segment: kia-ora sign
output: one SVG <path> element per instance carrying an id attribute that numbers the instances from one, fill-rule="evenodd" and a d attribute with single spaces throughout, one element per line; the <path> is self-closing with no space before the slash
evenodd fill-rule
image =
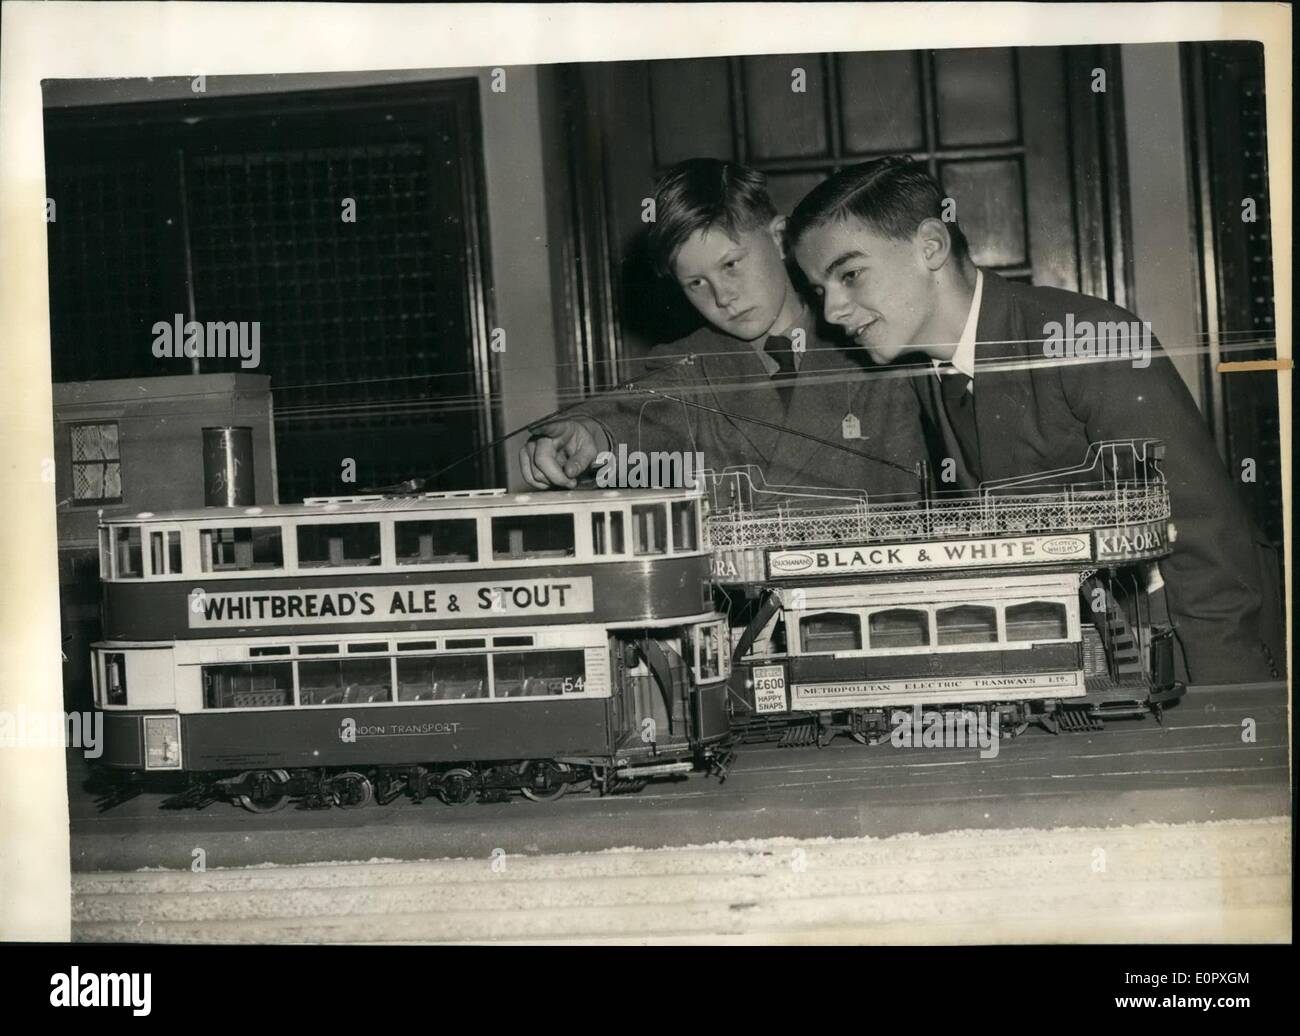
<path id="1" fill-rule="evenodd" d="M 969 569 L 1087 562 L 1093 560 L 1093 542 L 1090 534 L 1063 534 L 1057 535 L 1012 537 L 899 544 L 861 544 L 802 550 L 768 551 L 769 577 L 854 574 L 878 574 L 932 570 Z"/>

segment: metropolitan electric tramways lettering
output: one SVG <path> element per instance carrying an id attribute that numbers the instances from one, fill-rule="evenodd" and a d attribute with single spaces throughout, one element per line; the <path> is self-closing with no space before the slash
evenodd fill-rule
<path id="1" fill-rule="evenodd" d="M 190 626 L 216 626 L 247 623 L 280 624 L 323 619 L 359 622 L 372 622 L 418 618 L 455 618 L 466 615 L 508 615 L 588 612 L 592 610 L 591 579 L 581 578 L 563 582 L 539 582 L 508 585 L 467 583 L 427 587 L 377 587 L 363 590 L 338 588 L 238 594 L 196 592 L 191 600 Z"/>

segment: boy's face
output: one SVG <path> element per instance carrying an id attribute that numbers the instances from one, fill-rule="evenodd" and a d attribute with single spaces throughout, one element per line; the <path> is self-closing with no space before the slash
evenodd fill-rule
<path id="1" fill-rule="evenodd" d="M 780 216 L 769 224 L 742 232 L 734 240 L 721 227 L 696 231 L 682 244 L 672 262 L 672 272 L 688 300 L 709 323 L 722 332 L 745 341 L 755 341 L 769 334 L 794 290 L 783 262 L 780 240 L 784 219 Z"/>
<path id="2" fill-rule="evenodd" d="M 810 228 L 800 237 L 794 256 L 823 304 L 826 320 L 842 328 L 853 342 L 865 348 L 873 361 L 883 365 L 927 342 L 927 328 L 937 304 L 933 256 L 934 239 L 919 230 L 910 241 L 887 238 L 852 216 Z"/>

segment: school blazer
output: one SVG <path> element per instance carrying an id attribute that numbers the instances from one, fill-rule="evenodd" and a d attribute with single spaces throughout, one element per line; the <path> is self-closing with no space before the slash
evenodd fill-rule
<path id="1" fill-rule="evenodd" d="M 1159 564 L 1167 589 L 1168 611 L 1184 653 L 1180 667 L 1191 683 L 1208 684 L 1269 681 L 1280 677 L 1281 631 L 1269 587 L 1277 572 L 1263 573 L 1267 550 L 1217 452 L 1217 448 L 1183 380 L 1153 336 L 1149 367 L 1137 368 L 1127 359 L 1087 363 L 1045 362 L 1044 343 L 1051 323 L 1134 321 L 1134 315 L 1106 301 L 1063 290 L 1012 283 L 986 269 L 978 324 L 974 392 L 980 474 L 985 481 L 1075 466 L 1083 460 L 1089 444 L 1100 440 L 1156 438 L 1167 444 L 1163 463 L 1177 536 L 1172 555 Z M 933 462 L 952 455 L 952 430 L 927 401 L 924 376 L 912 378 Z M 1034 367 L 1010 370 L 989 369 L 998 360 L 1037 360 Z"/>
<path id="2" fill-rule="evenodd" d="M 628 450 L 699 451 L 705 466 L 717 471 L 735 465 L 754 465 L 762 471 L 768 485 L 864 489 L 870 496 L 919 496 L 918 461 L 925 456 L 918 403 L 905 378 L 873 376 L 851 350 L 835 346 L 812 326 L 806 327 L 806 350 L 790 386 L 788 408 L 752 346 L 705 326 L 682 340 L 652 349 L 633 373 L 632 383 L 725 412 L 720 414 L 643 392 L 624 394 L 618 391 L 597 395 L 568 411 L 589 417 L 603 425 L 616 449 L 623 442 Z M 842 438 L 842 421 L 849 413 L 858 419 L 861 439 Z M 814 436 L 838 445 L 828 446 L 806 436 Z"/>

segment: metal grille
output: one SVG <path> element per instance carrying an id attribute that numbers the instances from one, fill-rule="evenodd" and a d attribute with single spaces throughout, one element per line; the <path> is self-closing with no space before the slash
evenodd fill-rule
<path id="1" fill-rule="evenodd" d="M 60 161 L 58 154 L 51 154 L 47 176 L 48 197 L 54 204 L 53 220 L 48 226 L 53 381 L 63 381 L 188 373 L 188 364 L 156 360 L 152 353 L 153 324 L 184 308 L 175 278 L 168 277 L 165 256 L 169 229 L 163 202 L 155 188 L 156 167 L 149 155 L 81 163 Z"/>
<path id="2" fill-rule="evenodd" d="M 900 542 L 958 536 L 1070 532 L 1169 520 L 1170 510 L 1167 489 L 1163 484 L 1149 484 L 1104 491 L 1064 491 L 1056 493 L 933 502 L 928 507 L 910 503 L 811 508 L 781 506 L 763 511 L 724 510 L 711 513 L 706 520 L 706 536 L 712 549 L 825 545 L 845 543 Z"/>
<path id="3" fill-rule="evenodd" d="M 347 487 L 338 480 L 344 458 L 355 459 L 359 485 L 387 484 L 428 472 L 437 441 L 446 439 L 453 426 L 464 449 L 472 446 L 475 420 L 428 415 L 428 396 L 474 397 L 464 346 L 468 336 L 464 297 L 467 267 L 463 225 L 446 203 L 459 204 L 459 189 L 437 189 L 430 173 L 431 156 L 423 140 L 196 155 L 188 163 L 186 179 L 197 319 L 260 321 L 261 373 L 271 374 L 275 388 L 281 495 L 288 499 Z M 205 360 L 205 369 L 238 369 L 239 360 Z M 343 221 L 345 198 L 355 204 L 356 222 Z"/>

